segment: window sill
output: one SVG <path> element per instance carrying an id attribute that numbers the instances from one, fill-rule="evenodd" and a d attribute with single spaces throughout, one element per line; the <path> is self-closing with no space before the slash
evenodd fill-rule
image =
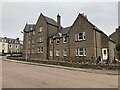
<path id="1" fill-rule="evenodd" d="M 85 41 L 87 40 L 79 40 L 77 41 L 74 42 L 80 42 Z"/>

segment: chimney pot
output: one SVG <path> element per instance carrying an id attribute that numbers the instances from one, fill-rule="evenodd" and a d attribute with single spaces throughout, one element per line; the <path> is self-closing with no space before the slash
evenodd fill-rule
<path id="1" fill-rule="evenodd" d="M 58 13 L 57 18 L 57 19 L 58 31 L 60 31 L 61 27 L 61 17 Z"/>

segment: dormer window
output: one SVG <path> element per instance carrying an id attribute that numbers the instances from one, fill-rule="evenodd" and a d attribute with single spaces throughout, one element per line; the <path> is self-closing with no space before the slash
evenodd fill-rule
<path id="1" fill-rule="evenodd" d="M 51 37 L 50 39 L 50 45 L 54 44 L 53 43 L 53 39 Z"/>
<path id="2" fill-rule="evenodd" d="M 56 44 L 59 44 L 59 39 L 56 39 Z"/>
<path id="3" fill-rule="evenodd" d="M 63 39 L 63 43 L 67 43 L 67 36 L 64 36 Z"/>

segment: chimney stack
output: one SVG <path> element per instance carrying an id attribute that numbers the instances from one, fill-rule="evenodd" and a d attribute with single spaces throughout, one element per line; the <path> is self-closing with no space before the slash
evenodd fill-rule
<path id="1" fill-rule="evenodd" d="M 57 18 L 57 19 L 58 31 L 60 31 L 61 27 L 61 17 L 58 13 Z"/>

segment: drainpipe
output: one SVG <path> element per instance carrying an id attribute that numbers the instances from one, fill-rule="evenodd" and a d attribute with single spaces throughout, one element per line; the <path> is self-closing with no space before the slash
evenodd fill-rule
<path id="1" fill-rule="evenodd" d="M 96 59 L 98 57 L 97 46 L 97 41 L 96 30 L 95 31 L 95 40 L 96 52 Z"/>

